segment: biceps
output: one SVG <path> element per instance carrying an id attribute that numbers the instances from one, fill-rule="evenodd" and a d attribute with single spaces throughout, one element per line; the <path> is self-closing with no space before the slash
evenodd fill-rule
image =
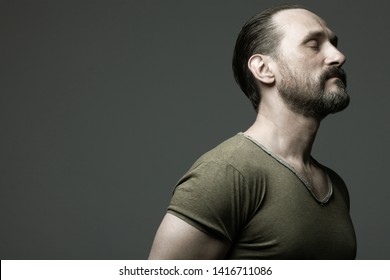
<path id="1" fill-rule="evenodd" d="M 229 248 L 229 244 L 226 242 L 213 237 L 206 234 L 172 214 L 167 213 L 164 218 L 157 232 L 149 257 L 149 259 L 224 259 Z"/>

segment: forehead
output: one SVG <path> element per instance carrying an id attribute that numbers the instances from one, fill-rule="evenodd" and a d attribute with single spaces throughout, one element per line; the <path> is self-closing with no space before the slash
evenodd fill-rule
<path id="1" fill-rule="evenodd" d="M 283 34 L 283 39 L 295 40 L 299 40 L 303 38 L 308 34 L 313 33 L 323 33 L 329 37 L 334 37 L 333 33 L 327 26 L 325 21 L 321 18 L 315 14 L 307 10 L 303 9 L 290 9 L 281 11 L 275 14 L 273 18 L 274 23 L 279 27 Z"/>

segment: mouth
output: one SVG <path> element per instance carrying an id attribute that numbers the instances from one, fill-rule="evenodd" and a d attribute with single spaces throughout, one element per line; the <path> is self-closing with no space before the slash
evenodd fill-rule
<path id="1" fill-rule="evenodd" d="M 343 74 L 342 74 L 337 71 L 338 72 L 333 71 L 329 73 L 328 74 L 326 78 L 329 79 L 337 78 L 338 79 L 343 79 Z"/>
<path id="2" fill-rule="evenodd" d="M 343 69 L 337 68 L 332 68 L 330 69 L 325 74 L 325 79 L 328 80 L 337 80 L 341 81 L 345 86 L 346 84 L 346 75 Z"/>

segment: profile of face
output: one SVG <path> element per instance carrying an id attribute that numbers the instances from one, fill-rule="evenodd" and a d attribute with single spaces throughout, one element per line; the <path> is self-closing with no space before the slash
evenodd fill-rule
<path id="1" fill-rule="evenodd" d="M 317 77 L 312 77 L 312 75 L 306 75 L 301 72 L 288 68 L 288 65 L 281 63 L 282 69 L 281 70 L 283 77 L 280 83 L 277 87 L 280 95 L 284 101 L 292 111 L 296 112 L 308 117 L 313 117 L 317 119 L 322 119 L 329 114 L 339 112 L 346 108 L 349 104 L 350 97 L 347 93 L 346 84 L 346 74 L 341 68 L 330 68 Z M 329 79 L 334 79 L 335 86 L 331 88 L 326 87 Z"/>
<path id="2" fill-rule="evenodd" d="M 345 61 L 345 57 L 337 48 L 337 39 L 333 32 L 328 28 L 323 20 L 316 15 L 306 10 L 300 9 L 281 11 L 275 16 L 275 20 L 281 27 L 283 34 L 276 59 L 279 72 L 279 80 L 276 84 L 279 94 L 287 106 L 293 111 L 308 117 L 312 117 L 320 120 L 329 114 L 341 111 L 347 107 L 349 103 L 349 96 L 347 92 L 346 73 L 340 68 Z"/>

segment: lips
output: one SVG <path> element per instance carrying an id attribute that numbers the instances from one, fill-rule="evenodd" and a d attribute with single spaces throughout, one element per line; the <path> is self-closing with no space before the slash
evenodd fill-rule
<path id="1" fill-rule="evenodd" d="M 329 76 L 327 79 L 337 78 L 341 79 L 341 75 L 331 75 L 333 76 Z"/>
<path id="2" fill-rule="evenodd" d="M 344 70 L 340 68 L 334 67 L 330 68 L 323 74 L 323 75 L 326 80 L 333 78 L 337 78 L 341 80 L 344 84 L 345 86 L 346 84 L 346 75 Z"/>

